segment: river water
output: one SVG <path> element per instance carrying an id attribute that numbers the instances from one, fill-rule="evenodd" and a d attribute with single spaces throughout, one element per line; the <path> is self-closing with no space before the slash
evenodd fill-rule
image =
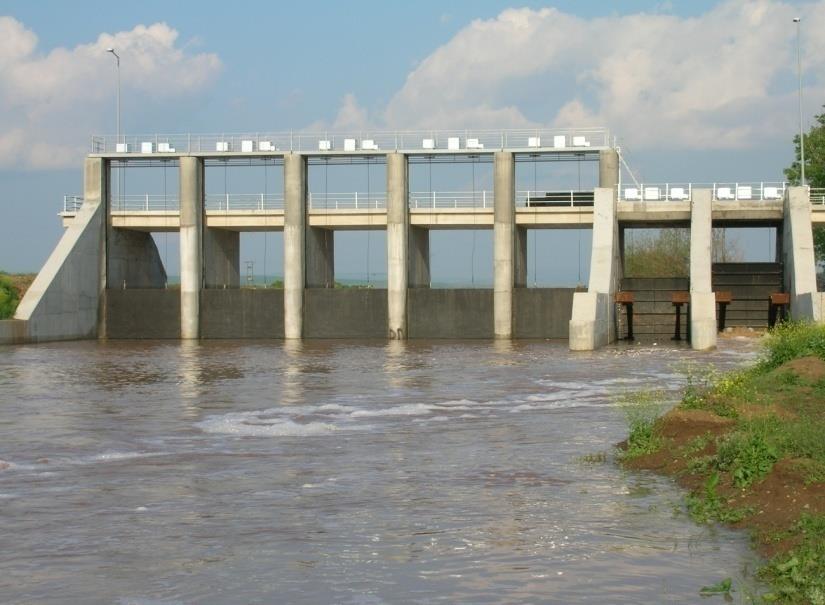
<path id="1" fill-rule="evenodd" d="M 701 355 L 671 345 L 614 347 L 591 354 L 569 354 L 565 343 L 399 342 L 90 342 L 0 348 L 0 602 L 147 605 L 249 603 L 356 603 L 696 603 L 700 587 L 731 575 L 740 591 L 756 564 L 744 534 L 693 525 L 680 507 L 682 494 L 669 479 L 619 470 L 608 453 L 627 433 L 616 395 L 635 388 L 678 388 L 682 380 L 678 367 L 690 359 L 730 368 L 753 357 L 754 343 L 729 339 L 715 353 Z M 608 451 L 607 462 L 581 458 Z"/>

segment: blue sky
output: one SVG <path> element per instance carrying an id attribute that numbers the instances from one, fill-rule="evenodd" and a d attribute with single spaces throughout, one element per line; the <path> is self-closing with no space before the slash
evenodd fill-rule
<path id="1" fill-rule="evenodd" d="M 382 128 L 553 125 L 607 126 L 617 134 L 635 173 L 648 181 L 778 180 L 791 157 L 790 140 L 796 126 L 795 34 L 790 17 L 801 13 L 806 33 L 825 27 L 825 2 L 750 2 L 662 1 L 518 3 L 491 2 L 246 2 L 242 4 L 163 2 L 11 2 L 3 3 L 0 50 L 0 203 L 4 205 L 0 229 L 0 268 L 37 271 L 62 233 L 56 214 L 62 195 L 79 191 L 82 152 L 91 133 L 114 132 L 114 74 L 109 57 L 99 51 L 113 40 L 130 51 L 123 53 L 123 129 L 127 132 L 206 132 L 368 127 Z M 489 234 L 476 235 L 479 259 L 466 258 L 470 234 L 434 236 L 434 264 L 445 279 L 465 277 L 469 263 L 489 277 Z M 825 43 L 804 33 L 806 118 L 808 122 L 825 99 Z M 341 235 L 339 273 L 363 274 L 367 242 L 361 234 Z M 538 234 L 538 257 L 581 246 L 578 234 Z M 579 278 L 577 267 L 544 272 L 541 280 L 573 283 Z M 374 233 L 369 241 L 371 268 L 383 265 L 383 236 Z M 261 239 L 246 238 L 242 255 L 263 264 Z M 268 267 L 279 266 L 279 235 L 267 240 Z"/>

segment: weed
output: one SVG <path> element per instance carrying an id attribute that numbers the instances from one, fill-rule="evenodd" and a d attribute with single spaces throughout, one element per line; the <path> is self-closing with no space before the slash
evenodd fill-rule
<path id="1" fill-rule="evenodd" d="M 728 577 L 712 585 L 702 587 L 699 592 L 701 596 L 706 597 L 706 596 L 723 595 L 727 601 L 731 598 L 732 586 L 732 579 Z"/>
<path id="2" fill-rule="evenodd" d="M 765 476 L 771 469 L 778 458 L 778 453 L 776 447 L 768 443 L 763 432 L 736 432 L 729 435 L 720 442 L 717 457 L 717 467 L 721 470 L 730 472 L 736 486 L 742 488 Z"/>
<path id="3" fill-rule="evenodd" d="M 736 509 L 727 507 L 723 499 L 716 491 L 720 478 L 719 472 L 715 471 L 708 476 L 701 492 L 694 492 L 687 497 L 687 508 L 693 519 L 698 523 L 705 524 L 715 521 L 726 523 L 735 523 L 741 520 L 751 512 L 747 509 Z"/>
<path id="4" fill-rule="evenodd" d="M 800 544 L 786 554 L 776 557 L 766 566 L 760 570 L 759 575 L 771 583 L 774 589 L 763 597 L 767 602 L 807 603 L 818 605 L 825 605 L 825 516 L 803 515 L 793 528 L 778 537 L 783 538 L 797 538 Z"/>
<path id="5" fill-rule="evenodd" d="M 626 450 L 622 454 L 623 458 L 627 459 L 655 452 L 661 447 L 662 441 L 655 429 L 655 422 L 666 405 L 664 395 L 661 391 L 643 391 L 626 394 L 620 398 L 619 403 L 624 412 L 629 431 Z"/>
<path id="6" fill-rule="evenodd" d="M 825 360 L 825 325 L 820 325 L 792 321 L 779 324 L 771 331 L 764 343 L 764 354 L 757 367 L 761 372 L 766 372 L 775 368 L 792 359 L 813 355 Z"/>

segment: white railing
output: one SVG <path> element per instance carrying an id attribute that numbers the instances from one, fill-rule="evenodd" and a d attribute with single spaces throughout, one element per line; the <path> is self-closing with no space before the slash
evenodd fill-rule
<path id="1" fill-rule="evenodd" d="M 809 197 L 812 205 L 825 205 L 825 188 L 810 188 Z"/>
<path id="2" fill-rule="evenodd" d="M 624 185 L 619 188 L 619 199 L 623 201 L 691 201 L 693 189 L 711 189 L 713 201 L 774 201 L 783 199 L 788 185 L 784 182 L 726 182 L 724 183 L 643 183 L 630 186 Z"/>
<path id="3" fill-rule="evenodd" d="M 592 206 L 594 198 L 593 190 L 565 190 L 548 188 L 540 190 L 517 190 L 515 204 L 518 207 L 537 207 L 548 206 L 557 207 Z"/>
<path id="4" fill-rule="evenodd" d="M 479 191 L 415 192 L 409 193 L 409 207 L 414 209 L 461 208 L 493 208 L 494 202 L 493 192 L 484 190 Z"/>
<path id="5" fill-rule="evenodd" d="M 284 206 L 284 201 L 283 194 L 255 193 L 246 194 L 230 193 L 225 194 L 206 194 L 205 199 L 205 206 L 207 211 L 250 211 L 283 210 Z"/>
<path id="6" fill-rule="evenodd" d="M 62 214 L 75 215 L 80 209 L 83 203 L 84 199 L 82 196 L 72 195 L 63 195 L 63 209 Z"/>
<path id="7" fill-rule="evenodd" d="M 325 193 L 319 193 L 309 192 L 309 208 L 314 209 L 326 209 L 330 210 L 349 209 L 381 209 L 386 208 L 386 194 L 382 192 L 373 193 L 357 192 Z"/>
<path id="8" fill-rule="evenodd" d="M 123 153 L 178 154 L 183 153 L 261 153 L 285 151 L 310 152 L 362 152 L 388 150 L 400 150 L 425 152 L 431 150 L 464 151 L 474 152 L 493 149 L 576 149 L 612 147 L 613 143 L 608 128 L 591 128 L 495 130 L 473 130 L 358 131 L 340 133 L 320 132 L 275 132 L 196 134 L 95 135 L 91 139 L 91 153 Z"/>
<path id="9" fill-rule="evenodd" d="M 177 212 L 179 209 L 179 201 L 177 195 L 151 194 L 137 194 L 135 195 L 124 195 L 112 198 L 110 204 L 111 210 L 121 212 L 151 212 L 170 211 Z"/>

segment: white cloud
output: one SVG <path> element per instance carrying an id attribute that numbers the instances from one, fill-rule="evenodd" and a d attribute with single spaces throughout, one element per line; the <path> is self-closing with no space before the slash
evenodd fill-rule
<path id="1" fill-rule="evenodd" d="M 106 47 L 115 47 L 122 58 L 122 96 L 136 103 L 149 101 L 159 104 L 201 89 L 214 79 L 222 66 L 218 57 L 210 53 L 192 53 L 178 46 L 178 32 L 164 23 L 137 26 L 130 31 L 100 34 L 94 42 L 69 48 L 56 48 L 44 54 L 37 52 L 37 36 L 13 17 L 0 17 L 0 167 L 52 168 L 74 166 L 86 150 L 85 142 L 91 132 L 113 129 L 102 122 L 101 115 L 109 115 L 114 97 L 114 60 L 106 51 Z"/>
<path id="2" fill-rule="evenodd" d="M 791 18 L 800 13 L 803 19 L 806 95 L 812 110 L 825 95 L 825 38 L 815 34 L 825 28 L 825 0 L 794 7 L 774 0 L 728 0 L 696 18 L 657 13 L 585 19 L 553 9 L 507 9 L 493 19 L 475 20 L 418 64 L 384 109 L 376 125 L 391 128 L 519 127 L 544 125 L 607 126 L 635 148 L 674 148 L 717 149 L 749 147 L 788 137 L 795 125 L 795 31 Z M 358 113 L 350 97 L 347 112 Z"/>

